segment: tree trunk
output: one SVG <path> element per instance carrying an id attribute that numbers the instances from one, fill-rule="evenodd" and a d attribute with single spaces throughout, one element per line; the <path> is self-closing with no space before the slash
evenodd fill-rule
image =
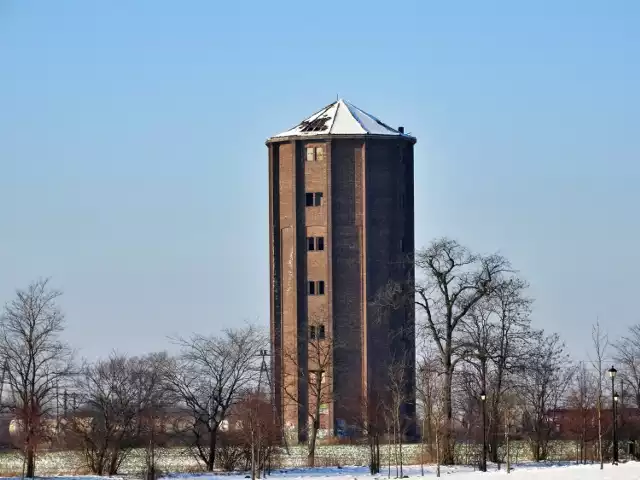
<path id="1" fill-rule="evenodd" d="M 395 467 L 396 473 L 396 478 L 400 477 L 399 476 L 398 461 L 398 454 L 397 433 L 397 428 L 396 430 L 397 425 L 395 421 L 394 422 L 393 432 L 394 452 Z"/>
<path id="2" fill-rule="evenodd" d="M 117 474 L 118 465 L 119 449 L 118 447 L 114 447 L 113 453 L 112 453 L 108 468 L 108 472 L 109 476 L 112 476 Z"/>
<path id="3" fill-rule="evenodd" d="M 602 411 L 602 403 L 601 401 L 602 395 L 600 391 L 599 393 L 597 405 L 598 429 L 598 455 L 600 464 L 600 468 L 602 471 L 604 460 L 603 456 L 602 427 L 601 415 Z"/>
<path id="4" fill-rule="evenodd" d="M 391 439 L 388 431 L 387 431 L 388 457 L 388 478 L 390 478 L 391 474 L 391 459 L 392 455 L 391 450 Z"/>
<path id="5" fill-rule="evenodd" d="M 442 452 L 442 464 L 447 465 L 454 465 L 454 444 L 453 419 L 452 396 L 452 380 L 453 370 L 450 359 L 445 367 L 443 400 L 446 414 Z"/>
<path id="6" fill-rule="evenodd" d="M 307 463 L 308 467 L 315 467 L 315 451 L 317 435 L 319 428 L 319 421 L 312 421 L 312 427 L 311 438 L 309 444 Z"/>
<path id="7" fill-rule="evenodd" d="M 540 442 L 538 438 L 536 438 L 533 443 L 532 446 L 532 455 L 533 459 L 536 463 L 540 461 Z"/>
<path id="8" fill-rule="evenodd" d="M 435 435 L 436 457 L 436 475 L 439 479 L 440 475 L 440 466 L 441 462 L 440 458 L 440 446 L 439 441 L 440 437 L 439 430 L 438 426 L 436 426 Z"/>
<path id="9" fill-rule="evenodd" d="M 370 473 L 371 475 L 375 475 L 377 473 L 375 470 L 375 450 L 373 437 L 370 434 L 369 439 L 369 451 L 370 457 L 369 461 Z"/>
<path id="10" fill-rule="evenodd" d="M 490 418 L 490 423 L 488 431 L 489 438 L 490 458 L 491 462 L 499 464 L 499 451 L 500 441 L 498 433 L 498 428 L 499 424 L 498 420 L 499 416 L 499 406 L 498 399 L 494 398 L 492 402 L 492 410 Z M 499 395 L 496 392 L 495 395 Z"/>
<path id="11" fill-rule="evenodd" d="M 256 465 L 255 452 L 254 435 L 253 430 L 252 428 L 251 435 L 251 480 L 255 480 Z"/>
<path id="12" fill-rule="evenodd" d="M 499 428 L 500 422 L 500 406 L 503 392 L 502 389 L 505 367 L 504 363 L 506 362 L 505 355 L 507 353 L 502 353 L 500 362 L 498 364 L 496 375 L 496 382 L 492 397 L 492 402 L 491 423 L 489 431 L 489 443 L 491 451 L 491 461 L 495 463 L 499 463 L 499 456 L 498 451 L 500 444 Z M 504 345 L 500 348 L 504 352 Z M 485 371 L 485 380 L 486 378 L 486 369 Z M 504 339 L 504 332 L 502 337 Z"/>
<path id="13" fill-rule="evenodd" d="M 25 477 L 30 478 L 35 478 L 35 450 L 32 445 L 28 445 L 26 453 L 26 472 Z"/>
<path id="14" fill-rule="evenodd" d="M 370 473 L 373 475 L 380 473 L 379 443 L 378 436 L 375 434 L 370 434 L 369 440 L 370 450 Z"/>
<path id="15" fill-rule="evenodd" d="M 404 477 L 403 466 L 403 448 L 402 450 L 403 444 L 403 435 L 401 430 L 399 428 L 398 442 L 399 440 L 399 451 L 400 471 L 400 478 Z"/>
<path id="16" fill-rule="evenodd" d="M 425 425 L 426 413 L 423 417 L 421 436 L 420 453 L 421 476 L 424 476 L 424 447 L 425 441 L 424 437 L 425 431 Z"/>
<path id="17" fill-rule="evenodd" d="M 206 464 L 207 471 L 212 472 L 214 469 L 215 463 L 215 459 L 217 440 L 217 431 L 213 429 L 210 433 L 209 444 L 209 454 L 207 460 L 207 466 Z"/>
<path id="18" fill-rule="evenodd" d="M 509 474 L 511 470 L 510 448 L 510 446 L 508 426 L 508 424 L 506 427 L 506 434 L 505 432 L 506 440 L 506 466 L 507 474 Z"/>

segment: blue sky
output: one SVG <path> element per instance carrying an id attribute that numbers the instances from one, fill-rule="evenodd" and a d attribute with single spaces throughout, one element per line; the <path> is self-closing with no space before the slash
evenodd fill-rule
<path id="1" fill-rule="evenodd" d="M 632 1 L 407 1 L 400 4 L 369 0 L 309 2 L 117 1 L 62 0 L 54 2 L 3 0 L 0 9 L 0 302 L 38 276 L 49 276 L 65 292 L 63 304 L 68 320 L 67 338 L 89 358 L 115 350 L 139 353 L 165 348 L 169 334 L 195 332 L 210 333 L 248 319 L 268 323 L 268 207 L 266 138 L 290 127 L 340 95 L 392 125 L 402 125 L 419 140 L 416 146 L 416 239 L 418 246 L 445 234 L 478 251 L 505 253 L 533 286 L 536 325 L 561 332 L 577 359 L 585 358 L 592 324 L 598 317 L 613 338 L 639 319 L 635 301 L 638 292 L 640 176 L 640 62 L 640 4 Z"/>

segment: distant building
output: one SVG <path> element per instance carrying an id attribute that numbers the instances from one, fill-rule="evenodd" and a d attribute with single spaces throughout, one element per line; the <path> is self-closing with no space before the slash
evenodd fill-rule
<path id="1" fill-rule="evenodd" d="M 281 422 L 302 441 L 306 435 L 308 392 L 306 381 L 313 366 L 307 365 L 309 338 L 321 335 L 334 343 L 333 360 L 330 375 L 333 401 L 322 407 L 321 427 L 325 434 L 346 434 L 367 416 L 381 416 L 383 407 L 389 407 L 389 368 L 402 363 L 405 367 L 401 380 L 405 398 L 401 413 L 412 423 L 415 416 L 415 341 L 413 304 L 391 309 L 382 317 L 374 304 L 377 295 L 391 280 L 413 282 L 414 272 L 411 262 L 403 261 L 414 253 L 414 145 L 417 139 L 405 133 L 403 127 L 393 128 L 344 100 L 340 100 L 325 107 L 293 128 L 268 139 L 271 296 L 271 332 L 275 403 Z M 287 377 L 296 377 L 297 397 L 306 401 L 290 402 L 284 392 Z M 302 375 L 298 375 L 296 365 L 303 367 Z"/>
<path id="2" fill-rule="evenodd" d="M 572 440 L 582 436 L 587 441 L 595 441 L 598 436 L 598 413 L 595 407 L 581 409 L 577 408 L 556 408 L 548 411 L 545 417 L 556 439 Z M 634 440 L 640 439 L 640 409 L 619 405 L 617 415 L 617 421 L 618 437 L 620 441 L 629 439 Z M 609 437 L 613 426 L 612 412 L 610 408 L 603 408 L 601 412 L 601 429 Z"/>

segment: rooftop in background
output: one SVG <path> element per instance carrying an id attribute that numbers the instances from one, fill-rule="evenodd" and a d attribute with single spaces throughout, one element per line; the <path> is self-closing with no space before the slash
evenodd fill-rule
<path id="1" fill-rule="evenodd" d="M 340 99 L 322 109 L 285 132 L 275 135 L 272 139 L 288 137 L 307 137 L 333 135 L 344 135 L 348 136 L 355 135 L 390 136 L 402 137 L 415 141 L 415 138 L 404 133 L 403 128 L 395 129 L 382 122 L 377 118 L 344 100 Z"/>

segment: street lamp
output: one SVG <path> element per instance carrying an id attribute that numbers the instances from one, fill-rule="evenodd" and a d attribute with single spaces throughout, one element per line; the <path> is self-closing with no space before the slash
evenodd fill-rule
<path id="1" fill-rule="evenodd" d="M 616 411 L 617 407 L 618 396 L 615 392 L 615 379 L 617 372 L 613 365 L 608 371 L 611 379 L 612 387 L 612 423 L 613 427 L 612 431 L 613 437 L 612 441 L 613 445 L 613 458 L 612 463 L 617 466 L 618 463 L 618 451 L 617 428 L 617 415 Z"/>
<path id="2" fill-rule="evenodd" d="M 486 394 L 484 390 L 480 393 L 480 397 L 482 404 L 482 432 L 483 440 L 482 459 L 481 470 L 486 473 L 487 469 L 487 463 L 486 428 Z"/>

